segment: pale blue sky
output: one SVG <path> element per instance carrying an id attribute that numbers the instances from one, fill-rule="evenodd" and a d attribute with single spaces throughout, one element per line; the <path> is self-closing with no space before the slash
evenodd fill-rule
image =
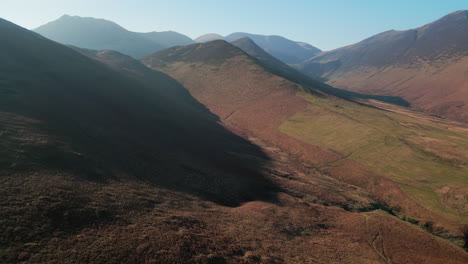
<path id="1" fill-rule="evenodd" d="M 111 20 L 130 30 L 139 32 L 173 30 L 194 38 L 205 33 L 217 33 L 224 35 L 234 32 L 245 32 L 272 35 L 281 35 L 294 40 L 307 42 L 324 50 L 328 50 L 357 42 L 374 34 L 391 29 L 401 30 L 417 27 L 430 22 L 456 10 L 468 9 L 468 0 L 303 0 L 147 0 L 0 0 L 0 16 L 24 27 L 31 29 L 58 18 L 64 14 L 95 17 Z"/>

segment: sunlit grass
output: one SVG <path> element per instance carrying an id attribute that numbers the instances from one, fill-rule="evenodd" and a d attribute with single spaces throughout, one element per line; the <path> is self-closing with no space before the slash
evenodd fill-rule
<path id="1" fill-rule="evenodd" d="M 280 131 L 293 137 L 338 153 L 360 164 L 376 173 L 387 177 L 397 182 L 410 197 L 432 211 L 449 218 L 468 221 L 468 215 L 460 215 L 443 205 L 436 190 L 446 185 L 468 186 L 468 169 L 466 155 L 468 151 L 468 139 L 466 134 L 453 132 L 440 125 L 424 120 L 387 111 L 383 111 L 334 98 L 322 98 L 302 93 L 297 94 L 310 102 L 307 109 L 288 118 L 279 127 Z M 426 142 L 436 141 L 439 145 L 428 150 Z M 451 154 L 455 158 L 447 159 L 443 158 L 446 152 Z M 335 166 L 335 163 L 327 166 Z M 413 142 L 418 139 L 418 143 Z"/>

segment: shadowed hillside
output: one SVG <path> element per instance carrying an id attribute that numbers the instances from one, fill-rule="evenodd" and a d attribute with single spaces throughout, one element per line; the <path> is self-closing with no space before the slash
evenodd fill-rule
<path id="1" fill-rule="evenodd" d="M 6 21 L 0 20 L 0 31 L 5 38 L 0 45 L 0 82 L 1 156 L 2 235 L 0 254 L 2 262 L 10 262 L 16 250 L 12 243 L 28 243 L 44 237 L 44 233 L 62 232 L 65 237 L 85 227 L 117 218 L 117 214 L 127 215 L 132 212 L 116 207 L 115 200 L 95 204 L 104 211 L 101 217 L 93 205 L 97 198 L 88 191 L 107 187 L 111 193 L 115 184 L 131 189 L 146 182 L 148 189 L 159 187 L 186 193 L 227 205 L 234 205 L 253 199 L 270 199 L 275 187 L 258 172 L 268 159 L 258 147 L 228 131 L 218 123 L 218 118 L 191 97 L 181 85 L 166 75 L 149 69 L 129 57 L 113 52 L 98 52 L 95 56 L 109 62 L 118 72 L 69 48 L 51 41 Z M 27 236 L 28 226 L 36 226 Z M 20 186 L 24 193 L 14 195 Z"/>
<path id="2" fill-rule="evenodd" d="M 302 64 L 299 68 L 307 74 L 315 78 L 326 81 L 330 85 L 359 92 L 383 95 L 399 96 L 411 103 L 414 107 L 441 116 L 461 121 L 468 121 L 468 79 L 466 74 L 468 62 L 468 11 L 459 11 L 450 14 L 434 22 L 415 29 L 400 31 L 391 30 L 371 37 L 356 44 L 330 51 L 321 53 Z"/>

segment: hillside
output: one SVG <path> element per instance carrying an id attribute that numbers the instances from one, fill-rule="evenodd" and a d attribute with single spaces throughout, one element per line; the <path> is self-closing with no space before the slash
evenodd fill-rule
<path id="1" fill-rule="evenodd" d="M 34 31 L 50 39 L 66 45 L 72 45 L 83 48 L 100 50 L 105 49 L 118 51 L 136 58 L 140 58 L 162 49 L 174 46 L 184 45 L 194 43 L 191 39 L 186 36 L 179 33 L 170 31 L 164 32 L 139 33 L 129 31 L 113 22 L 107 20 L 65 15 L 56 20 L 34 29 Z"/>
<path id="2" fill-rule="evenodd" d="M 269 71 L 274 74 L 301 85 L 310 91 L 317 92 L 324 92 L 330 95 L 334 95 L 344 99 L 353 100 L 366 99 L 371 99 L 403 106 L 409 106 L 408 102 L 398 97 L 375 95 L 359 93 L 342 89 L 338 89 L 320 82 L 310 77 L 275 58 L 257 45 L 254 41 L 247 37 L 235 40 L 231 43 L 259 61 L 259 64 Z"/>
<path id="3" fill-rule="evenodd" d="M 323 80 L 334 86 L 360 92 L 386 95 L 399 96 L 411 103 L 414 108 L 424 110 L 437 115 L 461 121 L 468 121 L 468 78 L 466 73 L 468 62 L 468 11 L 459 11 L 450 14 L 434 22 L 415 29 L 400 31 L 391 30 L 371 37 L 356 44 L 330 51 L 321 53 L 306 62 L 299 68 L 310 76 Z"/>
<path id="4" fill-rule="evenodd" d="M 274 128 L 311 106 L 302 96 L 296 96 L 298 85 L 268 72 L 243 51 L 223 41 L 173 48 L 163 52 L 164 61 L 153 59 L 154 64 L 183 71 L 187 74 L 206 74 L 205 78 L 192 79 L 186 88 L 166 74 L 152 70 L 128 56 L 110 50 L 98 51 L 64 46 L 4 20 L 0 20 L 0 34 L 6 38 L 0 44 L 0 146 L 0 263 L 253 263 L 397 263 L 465 263 L 468 257 L 458 245 L 462 243 L 460 234 L 453 233 L 453 243 L 431 235 L 439 224 L 430 225 L 422 218 L 420 226 L 403 221 L 394 215 L 396 211 L 377 195 L 382 189 L 412 206 L 419 207 L 396 191 L 395 184 L 364 170 L 370 178 L 386 186 L 373 192 L 338 179 L 339 174 L 320 166 L 340 158 L 338 154 L 279 132 Z M 459 184 L 457 189 L 449 186 L 441 191 L 451 207 L 460 208 L 456 199 L 464 186 Z M 198 86 L 206 98 L 197 102 L 196 80 L 210 84 Z M 323 95 L 314 99 L 332 100 L 355 107 L 365 107 Z M 462 128 L 450 125 L 453 141 L 463 132 Z M 433 124 L 428 120 L 425 128 L 430 139 Z M 463 140 L 459 140 L 454 151 L 463 151 Z M 293 143 L 303 154 L 290 151 Z"/>
<path id="5" fill-rule="evenodd" d="M 59 245 L 82 231 L 123 223 L 165 201 L 176 202 L 170 198 L 155 198 L 166 188 L 169 196 L 180 196 L 182 201 L 191 195 L 228 206 L 255 199 L 267 199 L 275 187 L 258 172 L 268 159 L 259 148 L 227 130 L 218 123 L 218 118 L 191 97 L 181 85 L 166 75 L 149 69 L 131 58 L 112 51 L 95 53 L 95 57 L 108 62 L 114 70 L 69 48 L 1 19 L 0 32 L 7 39 L 0 44 L 0 77 L 1 159 L 1 223 L 0 258 L 3 263 L 22 261 L 32 257 L 31 262 L 59 262 Z M 38 254 L 39 250 L 47 247 L 54 251 L 44 255 Z M 243 158 L 243 155 L 255 157 L 255 160 Z"/>
<path id="6" fill-rule="evenodd" d="M 310 84 L 304 85 L 276 74 L 262 63 L 234 46 L 224 41 L 214 41 L 206 43 L 174 48 L 159 52 L 143 59 L 144 64 L 168 74 L 183 84 L 194 97 L 227 122 L 241 128 L 252 137 L 260 138 L 300 160 L 313 171 L 317 170 L 338 180 L 357 186 L 395 209 L 394 213 L 405 219 L 415 219 L 419 222 L 435 221 L 441 229 L 439 235 L 444 236 L 443 227 L 456 233 L 460 225 L 468 223 L 466 200 L 459 195 L 467 192 L 467 160 L 468 156 L 467 128 L 462 125 L 414 113 L 406 109 L 371 100 L 354 102 L 340 99 L 322 92 L 318 86 L 315 90 Z"/>

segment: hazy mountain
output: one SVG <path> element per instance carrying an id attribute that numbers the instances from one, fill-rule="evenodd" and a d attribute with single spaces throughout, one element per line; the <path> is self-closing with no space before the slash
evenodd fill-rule
<path id="1" fill-rule="evenodd" d="M 164 32 L 159 32 L 139 33 L 139 34 L 165 47 L 165 48 L 169 47 L 185 45 L 196 43 L 193 40 L 186 36 L 182 34 L 172 31 L 166 31 Z"/>
<path id="2" fill-rule="evenodd" d="M 218 34 L 214 33 L 209 33 L 211 34 L 205 34 L 196 38 L 195 41 L 196 42 L 201 43 L 210 41 L 215 40 L 223 39 L 224 37 Z"/>
<path id="3" fill-rule="evenodd" d="M 399 96 L 410 102 L 414 107 L 428 111 L 435 114 L 463 121 L 468 121 L 468 77 L 466 73 L 468 62 L 468 11 L 459 11 L 450 14 L 434 22 L 415 29 L 400 31 L 391 30 L 371 37 L 356 44 L 319 54 L 302 65 L 300 69 L 311 76 L 324 80 L 335 86 L 361 92 L 388 95 Z"/>
<path id="4" fill-rule="evenodd" d="M 468 184 L 459 181 L 468 171 L 468 167 L 464 166 L 468 160 L 468 142 L 464 138 L 467 134 L 463 128 L 449 122 L 445 123 L 438 119 L 417 114 L 396 106 L 345 96 L 346 100 L 330 95 L 319 83 L 301 75 L 265 53 L 248 38 L 233 42 L 257 57 L 249 56 L 246 52 L 222 40 L 168 49 L 154 54 L 141 60 L 148 66 L 166 73 L 182 83 L 193 96 L 228 123 L 241 129 L 247 138 L 266 140 L 270 145 L 268 149 L 278 150 L 272 156 L 274 161 L 291 158 L 299 160 L 308 168 L 321 168 L 313 174 L 314 181 L 307 174 L 293 173 L 291 177 L 303 183 L 301 191 L 289 185 L 285 193 L 308 192 L 312 180 L 315 188 L 323 189 L 328 194 L 337 192 L 343 182 L 355 186 L 378 201 L 383 201 L 391 208 L 398 208 L 393 213 L 404 219 L 430 219 L 442 227 L 457 233 L 459 229 L 452 229 L 451 225 L 460 226 L 465 220 L 466 208 L 464 202 L 454 197 L 455 193 L 460 194 L 468 190 Z M 364 210 L 354 201 L 364 198 L 364 194 L 344 191 L 344 195 L 356 210 Z M 442 194 L 438 181 L 444 181 L 444 187 L 452 183 L 454 187 L 446 190 L 452 195 Z M 332 184 L 326 184 L 324 173 L 332 179 L 339 181 Z M 443 205 L 431 203 L 431 197 L 438 197 Z M 327 203 L 340 203 L 327 195 Z M 289 161 L 289 166 L 300 171 L 296 163 Z M 415 255 L 426 254 L 426 249 L 418 249 Z M 451 138 L 444 136 L 449 131 L 456 131 Z M 400 238 L 392 237 L 392 243 L 399 244 Z M 452 153 L 455 144 L 460 152 Z M 283 181 L 279 186 L 285 186 Z"/>
<path id="5" fill-rule="evenodd" d="M 72 45 L 83 48 L 94 49 L 102 49 L 115 50 L 133 57 L 138 58 L 148 55 L 154 52 L 168 47 L 193 43 L 189 38 L 181 34 L 174 32 L 161 32 L 139 33 L 129 31 L 113 22 L 102 19 L 89 18 L 65 15 L 57 20 L 48 23 L 33 30 L 48 38 L 63 44 Z"/>
<path id="6" fill-rule="evenodd" d="M 268 36 L 245 33 L 237 32 L 239 33 L 233 33 L 223 38 L 228 41 L 233 41 L 240 38 L 244 37 L 248 37 L 253 40 L 256 44 L 269 53 L 278 59 L 284 62 L 289 64 L 293 64 L 300 63 L 310 58 L 320 52 L 320 50 L 308 44 L 301 42 L 295 42 L 280 36 Z"/>

